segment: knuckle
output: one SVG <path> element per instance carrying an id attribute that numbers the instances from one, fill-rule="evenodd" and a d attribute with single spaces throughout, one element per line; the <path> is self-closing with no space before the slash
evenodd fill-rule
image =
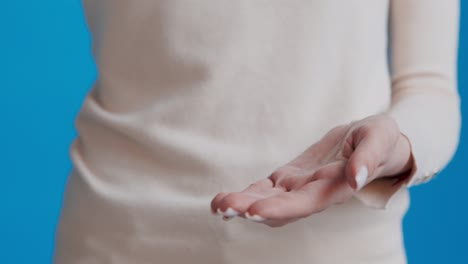
<path id="1" fill-rule="evenodd" d="M 286 177 L 290 175 L 290 171 L 285 167 L 281 167 L 277 169 L 268 177 L 273 181 L 273 182 L 275 185 L 277 184 Z"/>

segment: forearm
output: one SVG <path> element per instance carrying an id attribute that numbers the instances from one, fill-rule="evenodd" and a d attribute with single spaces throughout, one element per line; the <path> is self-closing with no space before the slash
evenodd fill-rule
<path id="1" fill-rule="evenodd" d="M 411 171 L 409 185 L 428 180 L 448 163 L 454 153 L 458 143 L 460 124 L 460 112 L 456 78 L 458 36 L 459 0 L 411 0 L 391 0 L 391 42 L 392 104 L 387 113 L 398 123 L 401 133 L 408 137 L 412 154 L 414 158 Z"/>

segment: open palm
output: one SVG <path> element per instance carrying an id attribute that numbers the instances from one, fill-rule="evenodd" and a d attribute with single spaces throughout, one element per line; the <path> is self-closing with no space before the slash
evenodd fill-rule
<path id="1" fill-rule="evenodd" d="M 376 115 L 351 124 L 339 126 L 332 129 L 320 140 L 308 148 L 295 159 L 280 167 L 268 177 L 252 184 L 243 191 L 217 194 L 211 202 L 211 209 L 213 213 L 223 215 L 225 220 L 238 216 L 275 227 L 287 224 L 321 211 L 332 205 L 345 202 L 367 183 L 378 177 L 394 175 L 411 168 L 409 144 L 406 139 L 400 133 L 397 124 L 389 117 L 385 115 Z"/>

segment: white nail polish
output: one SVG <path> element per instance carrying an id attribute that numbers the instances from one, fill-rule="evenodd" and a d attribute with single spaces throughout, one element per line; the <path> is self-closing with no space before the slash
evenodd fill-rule
<path id="1" fill-rule="evenodd" d="M 368 177 L 368 170 L 366 166 L 362 166 L 359 170 L 355 177 L 356 183 L 357 183 L 357 187 L 356 190 L 358 191 L 363 188 L 367 181 Z"/>
<path id="2" fill-rule="evenodd" d="M 238 216 L 239 214 L 239 212 L 229 207 L 223 214 L 223 215 L 227 217 L 231 217 Z"/>
<path id="3" fill-rule="evenodd" d="M 223 213 L 219 207 L 217 210 L 217 214 L 222 215 Z"/>
<path id="4" fill-rule="evenodd" d="M 245 215 L 247 219 L 257 222 L 262 222 L 266 220 L 266 219 L 258 215 L 254 215 L 252 216 L 247 212 L 246 211 Z"/>

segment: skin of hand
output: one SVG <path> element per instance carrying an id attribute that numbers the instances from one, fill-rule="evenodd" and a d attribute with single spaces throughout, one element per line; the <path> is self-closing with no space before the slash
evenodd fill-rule
<path id="1" fill-rule="evenodd" d="M 211 210 L 213 214 L 222 214 L 225 221 L 237 216 L 274 227 L 279 227 L 324 210 L 332 205 L 343 203 L 351 199 L 353 195 L 368 183 L 378 178 L 397 176 L 409 171 L 413 164 L 409 140 L 402 134 L 396 122 L 389 116 L 385 114 L 379 114 L 345 125 L 338 126 L 332 129 L 322 138 L 290 162 L 278 168 L 268 177 L 252 184 L 242 191 L 216 194 L 211 203 Z"/>

